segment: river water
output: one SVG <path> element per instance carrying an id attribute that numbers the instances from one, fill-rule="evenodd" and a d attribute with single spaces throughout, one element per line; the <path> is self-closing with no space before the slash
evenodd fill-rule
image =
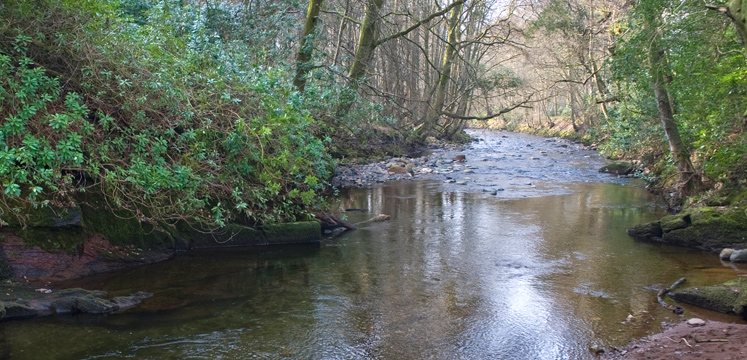
<path id="1" fill-rule="evenodd" d="M 515 134 L 476 132 L 483 140 L 466 151 L 470 173 L 443 163 L 438 174 L 416 181 L 391 182 L 370 188 L 343 191 L 336 201 L 338 208 L 367 210 L 346 213 L 349 222 L 360 222 L 382 213 L 392 216 L 390 221 L 362 223 L 361 229 L 322 241 L 321 245 L 193 252 L 154 265 L 72 281 L 65 285 L 107 290 L 112 297 L 143 290 L 156 293 L 137 308 L 111 316 L 64 316 L 0 323 L 0 356 L 18 359 L 593 359 L 590 347 L 614 347 L 662 329 L 662 323 L 681 319 L 658 306 L 655 293 L 684 275 L 690 285 L 714 284 L 747 274 L 747 270 L 720 263 L 715 255 L 673 246 L 635 242 L 624 233 L 627 227 L 664 215 L 660 205 L 637 181 L 595 173 L 604 160 L 593 153 L 568 143 Z M 739 320 L 688 307 L 687 315 L 730 321 Z M 444 151 L 430 157 L 446 159 L 454 154 Z M 463 185 L 443 181 L 448 177 L 467 182 Z"/>

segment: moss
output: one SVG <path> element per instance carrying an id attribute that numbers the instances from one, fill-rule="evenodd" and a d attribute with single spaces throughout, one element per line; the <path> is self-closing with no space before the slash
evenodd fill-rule
<path id="1" fill-rule="evenodd" d="M 268 243 L 275 244 L 304 243 L 313 242 L 317 242 L 321 240 L 321 227 L 319 223 L 315 221 L 309 221 L 305 222 L 299 222 L 280 224 L 271 225 L 263 227 Z"/>
<path id="2" fill-rule="evenodd" d="M 81 247 L 85 240 L 85 235 L 81 228 L 57 228 L 31 227 L 24 229 L 15 231 L 17 235 L 23 239 L 26 246 L 31 247 L 37 246 L 46 251 L 58 251 L 77 252 Z"/>
<path id="3" fill-rule="evenodd" d="M 81 213 L 79 208 L 75 207 L 70 207 L 40 206 L 34 207 L 30 204 L 26 202 L 20 202 L 5 198 L 3 202 L 0 202 L 0 214 L 9 227 L 13 228 L 30 227 L 55 227 L 80 226 Z M 10 203 L 10 207 L 6 206 L 5 203 Z"/>
<path id="4" fill-rule="evenodd" d="M 9 279 L 12 275 L 12 271 L 11 267 L 7 265 L 2 256 L 0 256 L 0 280 L 2 280 Z"/>
<path id="5" fill-rule="evenodd" d="M 660 221 L 661 227 L 663 232 L 669 232 L 678 229 L 684 228 L 690 225 L 690 219 L 689 215 L 685 214 L 679 214 L 675 215 L 664 216 Z"/>
<path id="6" fill-rule="evenodd" d="M 133 245 L 142 248 L 166 246 L 171 246 L 173 242 L 168 233 L 157 230 L 152 224 L 142 223 L 135 218 L 132 213 L 125 211 L 112 211 L 107 204 L 102 195 L 89 192 L 82 196 L 84 205 L 81 206 L 83 217 L 82 223 L 86 233 L 103 235 L 111 244 L 120 246 Z"/>
<path id="7" fill-rule="evenodd" d="M 208 248 L 238 246 L 267 245 L 270 244 L 293 244 L 315 242 L 321 241 L 321 226 L 315 221 L 309 221 L 307 222 L 300 222 L 270 225 L 266 225 L 259 229 L 237 224 L 229 224 L 225 228 L 213 233 L 205 233 L 193 232 L 190 236 L 191 239 L 190 248 Z"/>
<path id="8" fill-rule="evenodd" d="M 664 241 L 681 245 L 712 249 L 719 249 L 727 247 L 738 247 L 747 245 L 747 215 L 744 210 L 732 208 L 708 207 L 701 207 L 688 210 L 679 216 L 684 221 L 690 224 L 686 227 L 679 227 L 682 223 L 673 218 L 669 218 L 673 230 L 665 231 L 662 237 Z"/>
<path id="9" fill-rule="evenodd" d="M 721 284 L 712 286 L 691 288 L 669 294 L 673 299 L 716 311 L 731 314 L 742 316 L 747 316 L 747 279 L 737 279 Z"/>
<path id="10" fill-rule="evenodd" d="M 627 232 L 629 235 L 639 240 L 648 241 L 653 240 L 657 238 L 661 238 L 662 234 L 662 228 L 660 222 L 652 222 L 650 223 L 641 224 L 628 229 Z"/>

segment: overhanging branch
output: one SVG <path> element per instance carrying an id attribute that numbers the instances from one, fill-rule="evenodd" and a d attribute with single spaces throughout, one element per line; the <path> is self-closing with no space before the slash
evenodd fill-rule
<path id="1" fill-rule="evenodd" d="M 502 109 L 498 112 L 494 114 L 490 114 L 485 116 L 466 116 L 454 114 L 453 113 L 443 112 L 442 115 L 452 118 L 462 120 L 475 120 L 484 121 L 492 119 L 521 107 L 522 108 L 532 108 L 526 105 L 531 99 L 533 95 L 532 94 L 522 101 L 507 108 Z"/>

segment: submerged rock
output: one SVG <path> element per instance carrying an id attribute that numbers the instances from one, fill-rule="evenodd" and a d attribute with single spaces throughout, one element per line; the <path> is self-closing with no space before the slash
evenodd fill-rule
<path id="1" fill-rule="evenodd" d="M 738 279 L 718 285 L 703 287 L 695 287 L 676 292 L 669 292 L 669 298 L 719 312 L 745 317 L 747 316 L 747 279 Z"/>
<path id="2" fill-rule="evenodd" d="M 69 313 L 107 314 L 135 306 L 154 294 L 145 292 L 138 292 L 128 296 L 116 297 L 111 300 L 106 299 L 107 292 L 99 290 L 87 290 L 78 288 L 60 290 L 50 294 L 41 294 L 34 298 L 9 302 L 0 302 L 0 319 L 6 320 L 13 319 L 19 319 L 56 314 Z"/>

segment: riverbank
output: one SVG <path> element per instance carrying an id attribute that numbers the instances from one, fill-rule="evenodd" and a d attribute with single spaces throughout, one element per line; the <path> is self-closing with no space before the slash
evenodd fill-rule
<path id="1" fill-rule="evenodd" d="M 736 324 L 714 321 L 705 321 L 704 325 L 695 326 L 683 321 L 669 328 L 661 333 L 633 341 L 625 347 L 609 349 L 600 358 L 607 360 L 630 360 L 647 359 L 654 360 L 687 359 L 736 360 L 747 358 L 747 324 Z"/>

